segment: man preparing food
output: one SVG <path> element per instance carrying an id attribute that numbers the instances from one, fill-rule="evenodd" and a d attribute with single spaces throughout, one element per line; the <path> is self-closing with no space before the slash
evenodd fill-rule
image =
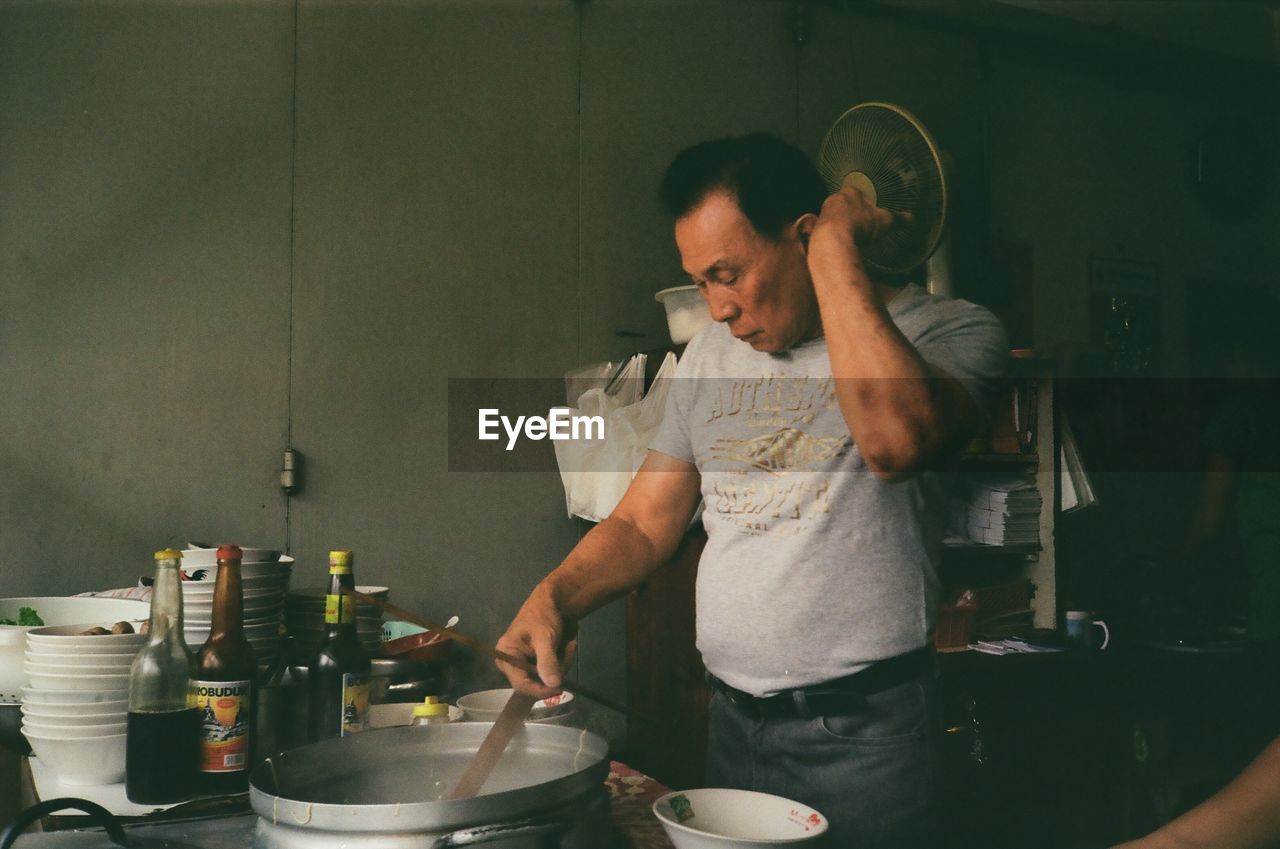
<path id="1" fill-rule="evenodd" d="M 640 470 L 613 514 L 586 535 L 559 567 L 535 587 L 497 646 L 536 662 L 540 680 L 502 664 L 514 688 L 542 697 L 557 692 L 578 619 L 636 586 L 674 553 L 702 497 L 707 542 L 697 576 L 697 642 L 712 681 L 707 784 L 770 792 L 809 804 L 829 817 L 829 846 L 928 847 L 934 781 L 930 703 L 934 674 L 931 650 L 945 494 L 932 468 L 967 443 L 983 419 L 983 402 L 1006 357 L 1004 333 L 992 314 L 972 304 L 931 296 L 913 284 L 898 289 L 868 275 L 858 247 L 899 223 L 852 188 L 829 196 L 805 155 L 775 137 L 756 134 L 698 144 L 676 156 L 662 182 L 662 197 L 673 217 L 682 266 L 702 290 L 716 323 L 692 339 L 680 363 L 661 427 Z"/>

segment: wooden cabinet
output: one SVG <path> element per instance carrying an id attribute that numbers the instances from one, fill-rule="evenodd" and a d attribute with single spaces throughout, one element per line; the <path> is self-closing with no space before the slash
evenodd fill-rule
<path id="1" fill-rule="evenodd" d="M 949 849 L 1071 849 L 1083 846 L 1108 846 L 1126 836 L 1133 741 L 1129 717 L 1126 659 L 1113 653 L 1058 653 L 999 656 L 968 652 L 941 656 L 938 715 L 942 729 L 939 767 L 940 817 L 950 838 Z"/>
<path id="2" fill-rule="evenodd" d="M 706 749 L 707 709 L 710 693 L 705 680 L 701 657 L 695 646 L 694 611 L 694 588 L 698 559 L 707 540 L 700 524 L 688 532 L 675 557 L 629 596 L 627 603 L 628 631 L 627 659 L 628 702 L 633 714 L 629 722 L 625 762 L 674 789 L 685 789 L 701 785 Z"/>

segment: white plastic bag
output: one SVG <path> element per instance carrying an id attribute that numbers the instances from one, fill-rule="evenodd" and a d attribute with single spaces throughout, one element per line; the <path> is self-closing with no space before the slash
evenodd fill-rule
<path id="1" fill-rule="evenodd" d="M 564 440 L 553 443 L 565 493 L 567 514 L 598 522 L 608 516 L 617 505 L 641 464 L 661 422 L 672 375 L 676 365 L 675 355 L 668 352 L 647 394 L 642 396 L 645 355 L 636 355 L 624 368 L 607 394 L 604 388 L 593 388 L 582 394 L 570 415 L 599 416 L 604 420 L 604 440 Z"/>

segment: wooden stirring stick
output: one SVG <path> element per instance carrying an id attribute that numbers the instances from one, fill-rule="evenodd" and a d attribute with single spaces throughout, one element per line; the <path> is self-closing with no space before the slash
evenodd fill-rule
<path id="1" fill-rule="evenodd" d="M 451 800 L 472 798 L 478 793 L 493 770 L 515 732 L 522 727 L 532 709 L 535 699 L 522 693 L 513 692 L 481 744 L 455 788 L 447 797 Z"/>
<path id="2" fill-rule="evenodd" d="M 442 634 L 456 642 L 510 664 L 536 677 L 538 676 L 536 666 L 525 659 L 501 651 L 490 645 L 480 642 L 385 601 L 364 594 L 349 588 L 344 588 L 343 592 L 357 601 L 376 607 L 400 619 Z M 574 682 L 564 688 L 590 699 L 603 706 L 619 712 L 628 717 L 637 718 L 629 709 Z"/>

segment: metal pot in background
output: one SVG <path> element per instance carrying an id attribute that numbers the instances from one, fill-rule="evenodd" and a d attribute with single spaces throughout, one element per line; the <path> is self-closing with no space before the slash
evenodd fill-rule
<path id="1" fill-rule="evenodd" d="M 427 663 L 395 658 L 379 658 L 371 658 L 371 680 L 370 699 L 373 704 L 388 703 L 419 702 L 428 696 L 439 696 L 443 694 L 446 684 L 442 665 L 438 663 Z"/>
<path id="2" fill-rule="evenodd" d="M 373 657 L 371 661 L 370 684 L 370 700 L 372 704 L 416 702 L 430 695 L 442 696 L 446 685 L 446 677 L 441 664 L 417 662 L 401 659 Z M 288 668 L 288 678 L 292 684 L 301 687 L 304 694 L 303 700 L 305 708 L 305 688 L 308 672 L 307 667 L 295 665 Z"/>

